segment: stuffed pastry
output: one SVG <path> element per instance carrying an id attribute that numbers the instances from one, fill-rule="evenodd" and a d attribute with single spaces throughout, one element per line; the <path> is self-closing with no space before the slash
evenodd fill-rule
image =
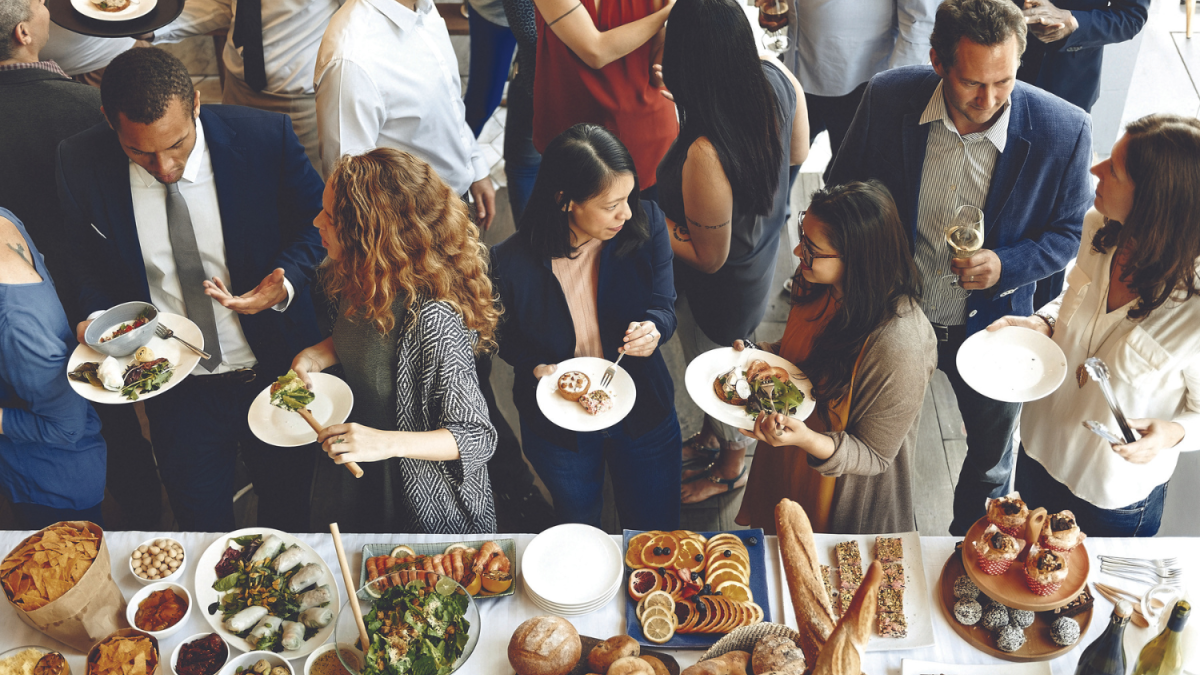
<path id="1" fill-rule="evenodd" d="M 302 564 L 306 561 L 307 556 L 303 550 L 297 545 L 292 545 L 279 554 L 274 560 L 274 568 L 277 574 L 281 574 L 285 573 Z"/>
<path id="2" fill-rule="evenodd" d="M 246 639 L 248 644 L 255 649 L 261 649 L 260 645 L 264 647 L 269 643 L 271 638 L 280 630 L 283 620 L 278 617 L 267 615 L 260 620 L 254 627 Z"/>
<path id="3" fill-rule="evenodd" d="M 260 546 L 250 559 L 250 565 L 261 563 L 270 560 L 276 556 L 284 546 L 284 540 L 276 535 L 268 535 Z"/>
<path id="4" fill-rule="evenodd" d="M 329 585 L 322 585 L 317 588 L 303 593 L 297 596 L 300 611 L 315 607 L 319 607 L 328 604 L 332 599 L 332 593 Z"/>
<path id="5" fill-rule="evenodd" d="M 281 645 L 285 651 L 294 651 L 300 649 L 304 642 L 305 631 L 305 627 L 302 623 L 293 621 L 283 621 L 282 628 Z"/>
<path id="6" fill-rule="evenodd" d="M 259 606 L 252 606 L 242 610 L 225 621 L 224 624 L 226 629 L 233 633 L 240 634 L 252 628 L 262 619 L 267 616 L 268 612 L 267 608 Z"/>
<path id="7" fill-rule="evenodd" d="M 311 586 L 319 583 L 324 580 L 324 571 L 322 566 L 317 563 L 308 563 L 299 569 L 292 577 L 289 582 L 289 587 L 293 592 L 298 593 Z"/>
<path id="8" fill-rule="evenodd" d="M 332 609 L 327 607 L 313 607 L 300 612 L 298 619 L 303 625 L 309 628 L 321 629 L 327 626 L 334 620 L 334 614 Z"/>

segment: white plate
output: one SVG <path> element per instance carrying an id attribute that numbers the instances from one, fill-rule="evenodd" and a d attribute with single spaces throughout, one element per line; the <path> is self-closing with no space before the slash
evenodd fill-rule
<path id="1" fill-rule="evenodd" d="M 1009 402 L 1026 402 L 1040 399 L 1055 391 L 1065 378 L 1067 370 L 1066 356 L 1053 340 L 1034 330 L 1013 326 L 1007 326 L 995 331 L 980 331 L 968 338 L 959 348 L 956 361 L 960 375 L 969 386 L 981 394 L 995 400 Z"/>
<path id="2" fill-rule="evenodd" d="M 177 340 L 153 337 L 146 346 L 158 357 L 167 358 L 174 366 L 174 373 L 168 382 L 154 392 L 139 393 L 138 401 L 143 401 L 162 394 L 176 386 L 190 374 L 201 358 Z M 174 331 L 177 336 L 203 350 L 204 341 L 202 333 L 196 324 L 184 316 L 163 312 L 159 312 L 160 324 Z M 105 404 L 125 404 L 133 402 L 116 392 L 94 386 L 88 383 L 68 379 L 74 391 L 89 401 Z M 75 349 L 68 362 L 66 372 L 70 372 L 83 362 L 103 362 L 106 356 L 84 344 L 80 344 Z M 120 362 L 131 363 L 135 358 L 131 355 L 127 357 L 117 357 Z"/>
<path id="3" fill-rule="evenodd" d="M 806 396 L 793 418 L 803 421 L 815 410 L 815 401 L 811 394 L 811 383 L 795 365 L 783 358 L 762 350 L 750 349 L 738 352 L 731 347 L 715 349 L 700 355 L 688 365 L 685 375 L 686 388 L 693 401 L 706 413 L 722 422 L 741 429 L 750 430 L 754 429 L 754 418 L 747 414 L 744 407 L 726 403 L 717 397 L 713 385 L 717 377 L 738 365 L 743 365 L 754 359 L 761 359 L 773 366 L 785 368 L 791 375 L 792 383 Z"/>
<path id="4" fill-rule="evenodd" d="M 1052 671 L 1049 661 L 1022 663 L 1008 663 L 1001 665 L 959 665 L 909 659 L 903 659 L 901 675 L 924 675 L 933 674 L 956 675 L 1051 675 Z"/>
<path id="5" fill-rule="evenodd" d="M 535 537 L 526 548 L 522 556 L 522 574 L 526 584 L 541 599 L 557 605 L 575 607 L 592 604 L 610 593 L 614 583 L 623 577 L 624 563 L 620 548 L 608 535 L 598 528 L 576 523 L 567 523 L 550 528 Z M 570 551 L 571 564 L 565 564 L 564 551 Z"/>
<path id="6" fill-rule="evenodd" d="M 81 14 L 89 18 L 104 21 L 124 21 L 138 18 L 147 14 L 155 8 L 158 0 L 132 0 L 128 6 L 118 12 L 107 12 L 100 9 L 89 0 L 71 0 L 72 6 Z"/>
<path id="7" fill-rule="evenodd" d="M 933 646 L 935 641 L 932 619 L 933 607 L 923 564 L 919 532 L 885 534 L 881 536 L 901 538 L 903 547 L 903 563 L 906 583 L 903 598 L 907 629 L 907 638 L 881 638 L 873 626 L 871 638 L 865 648 L 867 652 L 902 650 Z M 834 545 L 846 541 L 856 541 L 859 545 L 864 573 L 874 558 L 875 534 L 854 535 L 819 534 L 814 535 L 817 551 L 818 563 L 831 566 L 835 591 L 839 583 Z M 787 625 L 796 629 L 795 614 L 789 593 L 783 593 L 784 605 L 782 614 Z M 956 671 L 944 671 L 934 670 L 926 673 L 950 673 Z"/>
<path id="8" fill-rule="evenodd" d="M 248 413 L 249 427 L 256 437 L 268 444 L 279 447 L 293 447 L 314 443 L 318 436 L 299 414 L 270 404 L 270 384 L 253 401 Z M 323 427 L 345 422 L 353 407 L 353 394 L 348 385 L 336 376 L 318 372 L 311 374 L 315 399 L 308 407 L 316 420 Z"/>
<path id="9" fill-rule="evenodd" d="M 609 604 L 617 594 L 620 586 L 615 587 L 609 592 L 599 598 L 594 602 L 576 606 L 563 605 L 549 602 L 541 598 L 526 585 L 525 591 L 532 602 L 553 615 L 576 615 L 589 613 L 597 610 Z"/>
<path id="10" fill-rule="evenodd" d="M 253 651 L 245 640 L 230 632 L 223 625 L 223 616 L 220 611 L 210 615 L 207 608 L 220 600 L 223 594 L 211 588 L 216 579 L 215 567 L 232 539 L 253 534 L 262 534 L 264 538 L 273 534 L 284 540 L 285 546 L 298 545 L 307 555 L 310 562 L 316 562 L 322 566 L 325 574 L 325 583 L 331 588 L 332 600 L 328 606 L 337 614 L 341 607 L 338 579 L 324 560 L 307 543 L 281 531 L 260 527 L 252 527 L 238 530 L 221 535 L 206 549 L 197 562 L 194 579 L 195 603 L 213 630 L 219 634 L 231 648 L 246 652 Z M 283 659 L 298 659 L 306 656 L 330 639 L 337 624 L 336 619 L 305 642 L 299 650 L 279 653 Z"/>
<path id="11" fill-rule="evenodd" d="M 536 397 L 539 407 L 548 420 L 558 426 L 572 431 L 585 432 L 606 429 L 618 423 L 632 410 L 636 397 L 636 389 L 631 377 L 618 365 L 613 380 L 608 389 L 613 399 L 613 409 L 597 415 L 588 414 L 578 403 L 566 400 L 557 393 L 557 381 L 562 374 L 571 371 L 578 371 L 587 375 L 591 383 L 591 389 L 597 388 L 606 369 L 614 363 L 608 360 L 591 357 L 578 357 L 561 362 L 554 373 L 540 379 L 537 386 Z"/>

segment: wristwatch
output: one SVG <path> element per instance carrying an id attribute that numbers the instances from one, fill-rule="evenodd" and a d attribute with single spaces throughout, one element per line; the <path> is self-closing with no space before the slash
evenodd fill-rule
<path id="1" fill-rule="evenodd" d="M 1051 316 L 1044 314 L 1036 313 L 1032 316 L 1042 319 L 1046 323 L 1050 330 L 1051 335 L 1053 334 L 1056 326 L 1056 317 Z"/>

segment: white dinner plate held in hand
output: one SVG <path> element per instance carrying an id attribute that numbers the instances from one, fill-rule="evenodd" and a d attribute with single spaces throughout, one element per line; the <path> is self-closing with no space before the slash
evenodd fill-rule
<path id="1" fill-rule="evenodd" d="M 157 0 L 130 0 L 130 4 L 121 10 L 111 12 L 102 10 L 90 0 L 71 0 L 72 7 L 81 14 L 89 18 L 104 21 L 124 21 L 139 18 L 151 12 L 157 6 Z"/>
<path id="2" fill-rule="evenodd" d="M 173 374 L 169 381 L 153 392 L 138 393 L 138 401 L 144 401 L 167 392 L 185 379 L 198 364 L 200 357 L 177 340 L 160 338 L 155 335 L 146 345 L 156 357 L 165 358 L 173 365 Z M 163 312 L 159 312 L 159 324 L 173 330 L 176 336 L 202 349 L 204 341 L 202 333 L 197 325 L 184 316 Z M 83 382 L 72 380 L 68 377 L 72 389 L 82 397 L 93 402 L 105 404 L 123 404 L 134 403 L 117 391 L 112 391 Z M 107 357 L 85 344 L 78 344 L 68 361 L 66 372 L 70 372 L 84 362 L 102 363 Z M 127 365 L 135 360 L 133 354 L 126 357 L 113 357 Z"/>
<path id="3" fill-rule="evenodd" d="M 728 425 L 747 430 L 753 430 L 755 418 L 747 413 L 745 407 L 729 404 L 717 397 L 714 388 L 715 378 L 737 366 L 742 366 L 756 359 L 764 360 L 773 367 L 782 367 L 791 375 L 791 381 L 804 395 L 804 401 L 792 417 L 800 421 L 806 420 L 815 408 L 815 402 L 811 393 L 811 383 L 795 365 L 780 356 L 756 349 L 746 349 L 739 352 L 730 347 L 713 349 L 700 355 L 688 365 L 685 375 L 685 385 L 693 401 L 707 414 Z"/>
<path id="4" fill-rule="evenodd" d="M 579 357 L 560 362 L 554 373 L 540 379 L 537 385 L 536 398 L 539 408 L 549 421 L 562 428 L 579 432 L 596 431 L 606 429 L 620 422 L 632 410 L 636 397 L 636 387 L 630 375 L 618 365 L 613 380 L 607 389 L 613 400 L 613 408 L 597 415 L 592 415 L 576 402 L 567 400 L 557 393 L 557 381 L 562 374 L 572 371 L 583 372 L 590 380 L 589 392 L 598 388 L 605 371 L 613 362 L 604 359 L 592 357 Z"/>
<path id="5" fill-rule="evenodd" d="M 1054 341 L 1037 331 L 1017 326 L 1007 326 L 994 331 L 982 330 L 968 338 L 958 350 L 956 361 L 959 372 L 964 381 L 977 392 L 995 400 L 1016 403 L 1032 401 L 1045 397 L 1057 389 L 1065 379 L 1067 368 L 1066 356 Z"/>
<path id="6" fill-rule="evenodd" d="M 254 435 L 264 442 L 277 447 L 295 447 L 316 442 L 317 435 L 299 413 L 277 407 L 270 403 L 270 388 L 273 381 L 255 397 L 248 413 L 249 426 Z M 354 398 L 351 389 L 344 381 L 333 375 L 319 372 L 310 374 L 315 398 L 308 408 L 322 428 L 345 422 L 353 407 Z"/>

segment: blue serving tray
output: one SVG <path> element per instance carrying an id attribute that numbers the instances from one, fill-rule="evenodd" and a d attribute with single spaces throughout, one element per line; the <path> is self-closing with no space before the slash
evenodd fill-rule
<path id="1" fill-rule="evenodd" d="M 662 644 L 654 643 L 646 639 L 641 630 L 641 626 L 636 614 L 637 602 L 628 596 L 628 578 L 632 571 L 626 568 L 625 583 L 622 592 L 626 600 L 626 633 L 643 646 L 661 649 L 708 649 L 726 634 L 720 633 L 699 633 L 677 634 L 670 640 Z M 765 557 L 766 544 L 763 529 L 748 529 L 729 532 L 743 540 L 749 554 L 751 572 L 749 585 L 754 597 L 754 602 L 763 609 L 763 622 L 771 622 L 767 584 Z M 630 539 L 643 531 L 626 529 L 623 533 L 622 554 L 627 550 Z M 721 532 L 699 532 L 706 537 L 715 536 Z M 753 545 L 748 541 L 752 537 L 757 538 L 757 544 Z"/>

